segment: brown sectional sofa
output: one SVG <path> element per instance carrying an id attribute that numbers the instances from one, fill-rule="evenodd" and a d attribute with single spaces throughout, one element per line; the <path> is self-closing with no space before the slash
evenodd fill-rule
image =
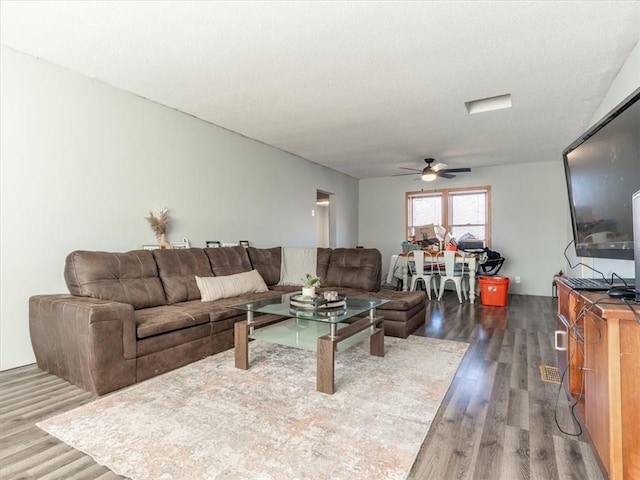
<path id="1" fill-rule="evenodd" d="M 269 298 L 300 288 L 280 285 L 281 248 L 228 247 L 224 248 L 196 248 L 146 251 L 140 250 L 123 253 L 76 251 L 67 256 L 64 274 L 70 295 L 34 295 L 29 302 L 29 324 L 32 343 L 38 366 L 97 395 L 104 394 L 160 374 L 233 347 L 233 327 L 235 322 L 245 319 L 245 313 L 227 306 L 256 299 Z M 384 298 L 391 301 L 377 309 L 384 318 L 385 334 L 405 338 L 425 321 L 425 292 L 380 291 L 381 255 L 377 249 L 319 249 L 317 254 L 317 273 L 322 279 L 323 289 L 338 290 L 342 295 Z M 225 276 L 257 269 L 270 290 L 207 302 L 202 302 L 195 277 Z"/>

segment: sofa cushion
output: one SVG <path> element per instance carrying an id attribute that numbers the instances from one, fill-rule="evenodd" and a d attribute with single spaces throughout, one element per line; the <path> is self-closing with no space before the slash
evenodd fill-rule
<path id="1" fill-rule="evenodd" d="M 320 293 L 329 290 L 335 289 L 341 295 L 351 298 L 372 299 L 387 300 L 388 302 L 377 307 L 377 310 L 385 310 L 403 312 L 409 311 L 418 306 L 426 306 L 426 292 L 421 290 L 413 291 L 399 291 L 384 289 L 376 292 L 364 291 L 361 289 L 347 288 L 343 287 L 337 288 L 333 287 L 319 288 Z M 386 315 L 384 312 L 380 314 Z"/>
<path id="2" fill-rule="evenodd" d="M 242 310 L 228 307 L 242 303 L 255 301 L 282 296 L 280 293 L 269 290 L 265 292 L 253 293 L 246 294 L 241 297 L 233 297 L 225 299 L 221 299 L 211 302 L 194 301 L 177 304 L 174 306 L 180 307 L 193 314 L 206 313 L 213 325 L 213 334 L 225 329 L 224 325 L 220 326 L 218 324 L 233 318 L 238 319 L 242 319 L 246 318 L 246 312 Z"/>
<path id="3" fill-rule="evenodd" d="M 88 297 L 130 304 L 134 309 L 138 309 L 166 305 L 166 300 L 162 284 L 158 275 L 157 266 L 151 251 L 138 250 L 121 253 L 86 251 L 74 251 L 67 256 L 65 265 L 64 276 L 68 288 L 72 295 Z"/>
<path id="4" fill-rule="evenodd" d="M 209 322 L 210 318 L 208 312 L 195 312 L 190 309 L 175 305 L 169 305 L 161 307 L 149 308 L 135 311 L 136 328 L 137 338 L 145 338 L 194 326 L 204 324 Z"/>
<path id="5" fill-rule="evenodd" d="M 249 246 L 247 249 L 252 266 L 258 271 L 268 286 L 277 285 L 280 279 L 281 259 L 281 247 L 277 247 L 266 249 L 261 249 Z"/>
<path id="6" fill-rule="evenodd" d="M 204 250 L 209 259 L 212 271 L 215 276 L 224 276 L 251 271 L 252 269 L 251 263 L 245 247 L 237 246 L 236 247 L 208 248 Z"/>
<path id="7" fill-rule="evenodd" d="M 378 307 L 379 310 L 408 311 L 419 305 L 424 306 L 426 305 L 426 292 L 421 290 L 413 291 L 398 291 L 385 289 L 378 292 L 371 292 L 367 294 L 367 298 L 385 299 L 390 301 Z"/>
<path id="8" fill-rule="evenodd" d="M 222 330 L 226 321 L 231 318 L 241 319 L 245 320 L 247 315 L 245 310 L 230 308 L 229 307 L 237 304 L 263 300 L 282 296 L 270 290 L 266 292 L 252 293 L 243 295 L 241 299 L 235 298 L 221 299 L 212 303 L 204 302 L 203 305 L 211 305 L 210 318 L 213 324 L 212 328 L 214 333 Z M 261 314 L 255 314 L 258 316 Z"/>
<path id="9" fill-rule="evenodd" d="M 233 299 L 223 299 L 213 302 L 202 302 L 201 300 L 181 303 L 175 305 L 183 308 L 193 314 L 205 313 L 208 317 L 210 322 L 213 323 L 232 318 L 247 317 L 244 311 L 228 308 L 228 306 L 240 303 L 239 299 L 235 298 Z M 245 297 L 244 296 L 242 300 L 243 302 Z"/>
<path id="10" fill-rule="evenodd" d="M 212 334 L 212 322 L 202 324 L 187 328 L 183 328 L 158 335 L 153 335 L 148 337 L 140 338 L 136 341 L 137 347 L 137 353 L 138 361 L 145 356 L 160 352 L 164 352 L 163 358 L 168 362 L 174 362 L 172 348 L 182 346 L 204 338 L 209 338 Z"/>
<path id="11" fill-rule="evenodd" d="M 233 275 L 214 277 L 200 277 L 196 276 L 196 282 L 201 293 L 201 298 L 203 302 L 217 300 L 223 298 L 230 298 L 249 293 L 264 292 L 269 290 L 267 286 L 257 270 L 253 270 L 249 272 L 245 272 Z"/>
<path id="12" fill-rule="evenodd" d="M 321 285 L 329 285 L 326 282 L 327 272 L 332 250 L 331 248 L 317 248 L 317 261 L 316 274 L 320 279 Z"/>
<path id="13" fill-rule="evenodd" d="M 195 280 L 196 275 L 202 277 L 213 276 L 209 259 L 203 250 L 199 248 L 190 248 L 188 249 L 158 249 L 153 251 L 153 255 L 157 264 L 159 275 L 166 295 L 167 303 L 172 304 L 185 301 L 200 299 L 200 291 Z"/>
<path id="14" fill-rule="evenodd" d="M 379 291 L 381 286 L 381 253 L 376 249 L 354 249 L 339 248 L 332 251 L 327 271 L 326 279 L 323 285 L 328 286 L 354 288 L 369 291 Z"/>

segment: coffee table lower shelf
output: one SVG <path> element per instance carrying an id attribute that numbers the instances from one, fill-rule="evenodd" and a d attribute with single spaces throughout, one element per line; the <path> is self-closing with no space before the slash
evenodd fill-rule
<path id="1" fill-rule="evenodd" d="M 330 325 L 308 320 L 272 315 L 265 315 L 254 318 L 251 322 L 242 320 L 234 325 L 235 367 L 242 369 L 249 369 L 248 350 L 249 339 L 253 339 L 315 351 L 317 358 L 317 391 L 332 395 L 335 391 L 335 351 L 342 351 L 362 341 L 368 337 L 370 342 L 369 349 L 371 355 L 384 357 L 384 330 L 383 323 L 384 317 L 380 316 L 357 318 L 351 323 L 339 324 L 335 336 L 330 335 Z"/>

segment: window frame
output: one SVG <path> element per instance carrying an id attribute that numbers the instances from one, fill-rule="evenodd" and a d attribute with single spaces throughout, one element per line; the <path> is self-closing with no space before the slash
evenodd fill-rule
<path id="1" fill-rule="evenodd" d="M 491 187 L 487 185 L 484 186 L 463 187 L 444 189 L 439 189 L 425 190 L 406 192 L 405 197 L 405 234 L 407 239 L 411 237 L 410 214 L 412 213 L 411 204 L 412 198 L 439 195 L 442 199 L 442 221 L 441 225 L 449 232 L 451 232 L 451 222 L 452 218 L 451 211 L 451 207 L 452 197 L 458 194 L 485 193 L 485 210 L 486 230 L 485 246 L 491 248 L 492 239 L 491 228 L 492 217 L 491 212 Z"/>

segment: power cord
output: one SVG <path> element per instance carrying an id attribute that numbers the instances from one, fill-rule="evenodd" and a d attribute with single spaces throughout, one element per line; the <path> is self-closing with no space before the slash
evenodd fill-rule
<path id="1" fill-rule="evenodd" d="M 559 431 L 568 436 L 578 437 L 582 435 L 583 431 L 582 426 L 576 415 L 575 410 L 583 397 L 584 387 L 584 374 L 582 377 L 580 392 L 573 402 L 569 403 L 569 411 L 574 423 L 578 427 L 578 431 L 574 433 L 568 431 L 561 427 L 558 418 L 558 406 L 561 393 L 564 389 L 565 380 L 578 348 L 571 350 L 570 356 L 567 359 L 567 365 L 563 371 L 557 393 L 556 398 L 554 412 L 554 420 Z M 575 319 L 571 324 L 567 326 L 567 331 L 573 338 L 577 344 L 584 344 L 585 340 L 580 331 L 578 323 L 583 313 L 583 309 L 577 314 Z M 573 292 L 578 294 L 577 290 L 571 289 L 569 295 Z M 566 390 L 572 395 L 570 385 Z M 585 353 L 580 349 L 583 359 Z"/>
<path id="2" fill-rule="evenodd" d="M 584 263 L 580 262 L 574 265 L 571 264 L 571 260 L 567 257 L 567 252 L 569 248 L 574 242 L 572 239 L 567 245 L 564 250 L 564 256 L 566 260 L 569 265 L 570 269 L 573 269 L 579 266 L 583 266 L 591 270 L 602 277 L 604 281 L 608 283 L 609 285 L 613 285 L 614 277 L 616 277 L 623 283 L 626 288 L 630 288 L 624 279 L 614 272 L 612 272 L 610 281 L 604 274 L 598 270 Z"/>
<path id="3" fill-rule="evenodd" d="M 573 358 L 573 353 L 568 360 L 566 368 L 563 371 L 555 402 L 554 415 L 554 420 L 559 431 L 565 435 L 577 437 L 581 436 L 583 432 L 582 427 L 575 413 L 575 409 L 582 396 L 582 392 L 575 401 L 569 405 L 569 410 L 574 421 L 574 422 L 578 427 L 578 431 L 574 433 L 564 430 L 560 425 L 558 418 L 558 406 L 561 393 L 564 389 L 563 387 L 570 363 Z M 581 392 L 583 389 L 583 385 L 581 387 Z M 584 378 L 582 383 L 584 384 Z"/>
<path id="4" fill-rule="evenodd" d="M 581 380 L 580 392 L 574 401 L 568 407 L 574 422 L 579 427 L 577 432 L 570 432 L 563 429 L 560 425 L 558 418 L 558 408 L 559 400 L 568 371 L 575 354 L 578 348 L 571 352 L 567 361 L 567 365 L 562 374 L 560 383 L 556 397 L 554 413 L 554 418 L 556 425 L 560 432 L 568 436 L 578 437 L 582 435 L 583 431 L 582 426 L 577 417 L 575 410 L 577 406 L 584 396 L 584 389 L 585 379 L 583 374 Z M 597 339 L 591 340 L 587 339 L 579 330 L 579 321 L 588 312 L 597 305 L 621 305 L 616 301 L 606 301 L 610 298 L 603 298 L 591 303 L 583 305 L 577 314 L 575 320 L 568 326 L 568 330 L 572 332 L 572 335 L 576 343 L 583 346 L 595 344 L 603 340 L 602 331 L 594 318 L 587 317 L 596 329 L 598 333 Z M 636 321 L 640 324 L 640 315 L 629 300 L 623 298 L 622 301 L 631 311 Z M 585 358 L 584 350 L 580 347 L 579 349 L 582 354 L 582 358 Z M 576 291 L 572 289 L 570 293 Z M 632 302 L 637 305 L 637 301 Z M 570 387 L 566 389 L 570 392 Z"/>
<path id="5" fill-rule="evenodd" d="M 574 401 L 569 404 L 569 411 L 573 419 L 574 423 L 578 428 L 577 432 L 570 432 L 561 427 L 558 418 L 558 407 L 560 395 L 564 388 L 565 379 L 575 355 L 578 350 L 581 352 L 583 360 L 585 357 L 584 351 L 582 347 L 576 347 L 571 353 L 567 361 L 567 365 L 562 374 L 561 379 L 556 398 L 554 413 L 554 418 L 556 425 L 560 432 L 568 436 L 577 437 L 581 436 L 583 432 L 582 426 L 577 417 L 575 410 L 584 396 L 584 389 L 585 379 L 583 374 L 581 378 L 580 391 Z M 589 344 L 595 344 L 602 340 L 602 333 L 597 323 L 593 323 L 598 332 L 598 337 L 594 340 L 588 343 L 579 324 L 580 320 L 596 303 L 584 305 L 577 314 L 575 320 L 567 327 L 577 345 L 583 346 Z M 571 387 L 566 388 L 571 394 Z M 601 299 L 600 303 L 604 303 L 605 299 Z M 576 291 L 572 289 L 571 292 Z"/>

